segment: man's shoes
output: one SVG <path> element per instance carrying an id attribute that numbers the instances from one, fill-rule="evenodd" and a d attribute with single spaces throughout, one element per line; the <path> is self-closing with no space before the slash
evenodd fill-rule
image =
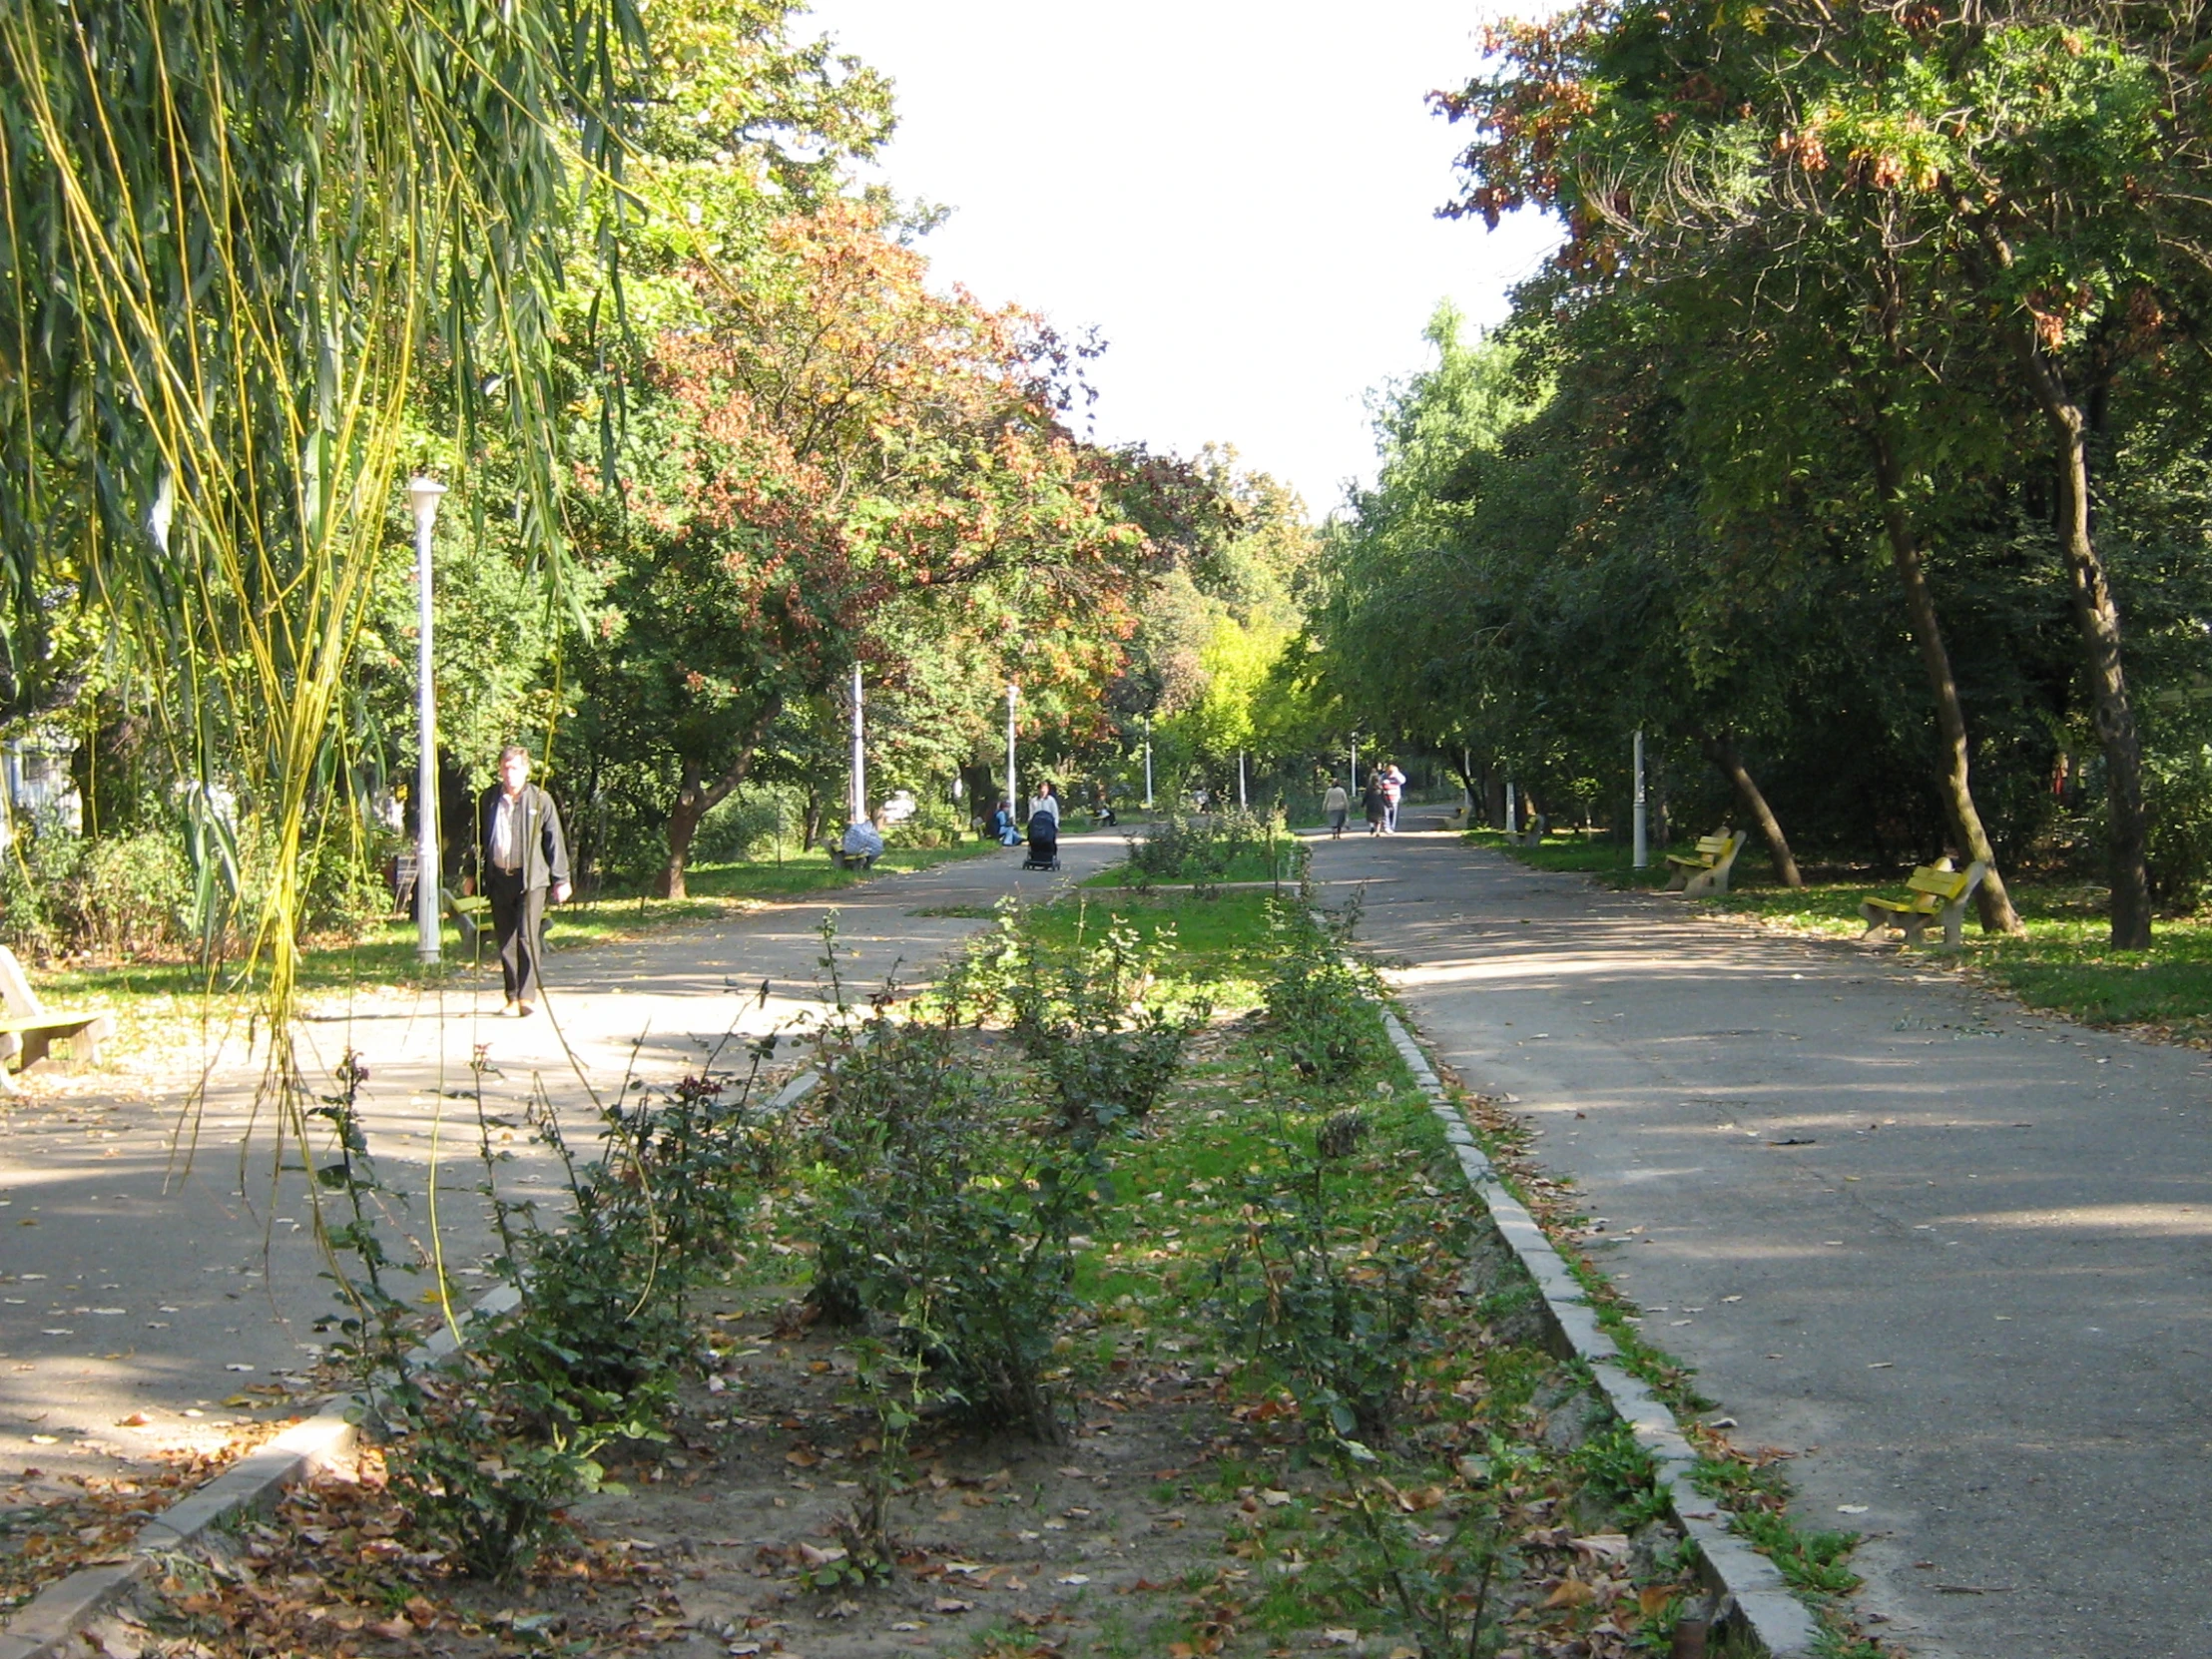
<path id="1" fill-rule="evenodd" d="M 527 1001 L 518 1001 L 515 1005 L 515 1010 L 518 1017 L 528 1017 L 534 1012 L 534 1005 Z"/>
<path id="2" fill-rule="evenodd" d="M 504 1004 L 500 1012 L 501 1017 L 515 1017 L 519 1006 L 515 999 L 509 998 Z"/>

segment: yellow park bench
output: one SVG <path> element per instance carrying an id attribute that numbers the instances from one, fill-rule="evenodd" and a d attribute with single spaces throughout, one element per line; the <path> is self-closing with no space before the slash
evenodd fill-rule
<path id="1" fill-rule="evenodd" d="M 1869 895 L 1859 908 L 1868 925 L 1862 938 L 1870 939 L 1890 926 L 1902 931 L 1906 945 L 1921 943 L 1930 920 L 1941 919 L 1945 949 L 1955 950 L 1961 947 L 1963 917 L 1966 905 L 1985 874 L 1987 865 L 1977 860 L 1963 870 L 1954 870 L 1947 858 L 1932 865 L 1917 867 L 1907 880 L 1908 894 L 1903 900 Z"/>
<path id="2" fill-rule="evenodd" d="M 1508 828 L 1506 837 L 1510 843 L 1530 847 L 1541 845 L 1548 826 L 1547 817 L 1541 813 L 1532 815 L 1525 829 L 1517 831 Z"/>
<path id="3" fill-rule="evenodd" d="M 440 903 L 443 914 L 454 922 L 459 933 L 461 945 L 473 955 L 479 952 L 480 942 L 489 925 L 489 898 L 480 894 L 463 896 L 442 885 L 439 890 Z"/>
<path id="4" fill-rule="evenodd" d="M 45 1057 L 56 1040 L 69 1043 L 74 1058 L 88 1062 L 97 1058 L 99 1043 L 113 1034 L 112 1016 L 101 1012 L 53 1012 L 44 1007 L 10 948 L 0 945 L 0 1092 L 13 1092 L 6 1078 L 5 1062 L 12 1057 L 19 1072 Z"/>
<path id="5" fill-rule="evenodd" d="M 1728 892 L 1731 868 L 1747 839 L 1745 832 L 1731 832 L 1725 828 L 1699 839 L 1691 856 L 1667 854 L 1666 861 L 1670 868 L 1665 890 L 1677 890 L 1691 896 Z"/>

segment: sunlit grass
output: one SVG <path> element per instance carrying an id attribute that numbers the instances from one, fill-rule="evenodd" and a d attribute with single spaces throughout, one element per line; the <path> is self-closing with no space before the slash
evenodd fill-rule
<path id="1" fill-rule="evenodd" d="M 891 848 L 870 872 L 839 870 L 821 848 L 789 853 L 783 858 L 695 864 L 688 872 L 689 897 L 663 900 L 640 893 L 616 894 L 550 909 L 546 938 L 552 954 L 636 938 L 669 927 L 740 914 L 761 904 L 849 888 L 896 872 L 1005 851 L 989 843 L 970 841 L 939 848 Z M 141 959 L 111 963 L 75 964 L 30 971 L 40 995 L 57 1006 L 105 1005 L 125 1017 L 121 1035 L 127 1043 L 133 1035 L 133 1015 L 158 1020 L 182 1014 L 221 1016 L 244 1011 L 259 989 L 225 967 L 212 973 L 196 961 Z M 473 965 L 452 922 L 442 924 L 443 966 L 427 970 L 416 958 L 416 925 L 410 916 L 379 920 L 357 941 L 312 943 L 300 957 L 298 984 L 304 994 L 414 988 L 430 983 L 435 972 L 468 983 Z M 493 961 L 489 939 L 482 944 L 484 961 Z"/>
<path id="2" fill-rule="evenodd" d="M 2015 879 L 2008 888 L 2028 934 L 2023 940 L 1983 934 L 1969 915 L 1961 957 L 1971 968 L 2027 1005 L 2091 1023 L 2152 1026 L 2192 1040 L 2212 1038 L 2212 915 L 2160 917 L 2149 951 L 2116 951 L 2109 946 L 2105 888 L 2080 881 Z M 1770 863 L 1756 847 L 1747 847 L 1734 868 L 1731 893 L 1687 901 L 1711 912 L 1746 916 L 1792 932 L 1855 939 L 1866 927 L 1858 908 L 1869 895 L 1902 896 L 1905 872 L 1854 871 L 1849 878 L 1813 880 L 1800 890 L 1775 884 Z M 1551 836 L 1538 848 L 1509 847 L 1496 831 L 1474 831 L 1467 839 L 1497 848 L 1531 867 L 1589 873 L 1612 886 L 1658 886 L 1666 877 L 1658 849 L 1653 852 L 1654 869 L 1632 870 L 1628 847 L 1610 842 Z"/>

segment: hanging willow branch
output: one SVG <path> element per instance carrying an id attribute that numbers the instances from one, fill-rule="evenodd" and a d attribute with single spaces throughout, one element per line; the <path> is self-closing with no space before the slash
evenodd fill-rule
<path id="1" fill-rule="evenodd" d="M 427 369 L 449 378 L 464 456 L 481 422 L 498 422 L 517 465 L 523 530 L 550 573 L 560 572 L 549 324 L 577 177 L 620 177 L 607 91 L 644 43 L 633 0 L 109 0 L 0 7 L 0 691 L 36 682 L 45 621 L 72 596 L 104 607 L 145 660 L 191 691 L 186 736 L 203 785 L 233 791 L 262 825 L 270 853 L 248 956 L 276 1039 L 268 1076 L 290 1095 L 289 1036 L 313 786 L 336 741 L 333 716 L 380 557 L 403 544 L 395 481 L 409 441 L 409 397 Z"/>

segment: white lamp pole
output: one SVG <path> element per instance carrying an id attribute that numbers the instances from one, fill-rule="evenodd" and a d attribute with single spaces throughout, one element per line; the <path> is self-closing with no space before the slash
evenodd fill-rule
<path id="1" fill-rule="evenodd" d="M 1635 731 L 1633 741 L 1634 790 L 1633 799 L 1633 867 L 1640 869 L 1648 866 L 1647 815 L 1643 733 L 1640 728 Z"/>
<path id="2" fill-rule="evenodd" d="M 1016 705 L 1018 693 L 1016 683 L 1009 682 L 1007 686 L 1006 763 L 1008 809 L 1017 824 L 1023 820 L 1017 784 L 1016 765 Z"/>
<path id="3" fill-rule="evenodd" d="M 858 823 L 867 817 L 865 769 L 862 670 L 856 660 L 852 667 L 851 686 L 850 771 L 848 824 Z"/>
<path id="4" fill-rule="evenodd" d="M 1517 834 L 1518 827 L 1516 789 L 1514 784 L 1509 778 L 1504 787 L 1504 809 L 1505 821 L 1504 828 L 1508 834 Z"/>
<path id="5" fill-rule="evenodd" d="M 433 662 L 432 530 L 445 485 L 418 474 L 410 479 L 406 491 L 415 522 L 418 589 L 418 701 L 417 861 L 415 903 L 418 928 L 417 959 L 426 964 L 441 960 L 439 892 L 440 881 Z"/>
<path id="6" fill-rule="evenodd" d="M 1350 793 L 1357 798 L 1360 788 L 1358 766 L 1358 733 L 1353 731 L 1349 747 L 1350 773 Z"/>
<path id="7" fill-rule="evenodd" d="M 1144 758 L 1145 788 L 1143 805 L 1146 810 L 1152 810 L 1154 803 L 1153 764 L 1151 734 L 1152 717 L 1148 713 L 1145 717 Z"/>
<path id="8" fill-rule="evenodd" d="M 1248 810 L 1248 804 L 1245 759 L 1245 754 L 1241 749 L 1238 753 L 1238 780 L 1240 809 Z"/>

